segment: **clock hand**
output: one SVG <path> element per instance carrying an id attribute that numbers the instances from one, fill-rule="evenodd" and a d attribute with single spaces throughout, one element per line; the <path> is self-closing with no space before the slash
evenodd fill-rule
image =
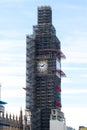
<path id="1" fill-rule="evenodd" d="M 44 65 L 41 65 L 42 68 L 45 64 L 42 64 Z"/>

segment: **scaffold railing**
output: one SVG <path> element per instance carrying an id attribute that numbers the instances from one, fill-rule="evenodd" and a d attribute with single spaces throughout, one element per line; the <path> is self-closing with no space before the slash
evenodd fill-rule
<path id="1" fill-rule="evenodd" d="M 66 58 L 66 57 L 61 50 L 57 49 L 40 49 L 37 51 L 42 53 L 49 52 L 54 52 L 61 58 Z"/>
<path id="2" fill-rule="evenodd" d="M 61 76 L 66 77 L 66 75 L 62 70 L 58 69 L 55 71 Z"/>

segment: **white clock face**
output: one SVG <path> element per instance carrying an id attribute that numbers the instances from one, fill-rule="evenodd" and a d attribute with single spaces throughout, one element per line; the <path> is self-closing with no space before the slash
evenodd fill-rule
<path id="1" fill-rule="evenodd" d="M 44 61 L 39 61 L 37 67 L 38 71 L 41 72 L 47 72 L 47 70 L 48 66 L 47 61 L 43 60 Z"/>

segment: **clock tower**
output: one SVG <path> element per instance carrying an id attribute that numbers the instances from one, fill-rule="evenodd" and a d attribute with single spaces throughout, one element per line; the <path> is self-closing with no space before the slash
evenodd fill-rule
<path id="1" fill-rule="evenodd" d="M 31 130 L 49 130 L 49 124 L 51 111 L 52 109 L 56 109 L 61 112 L 61 106 L 62 108 L 61 99 L 61 76 L 65 76 L 65 75 L 61 70 L 61 58 L 65 58 L 65 57 L 61 51 L 61 45 L 59 40 L 56 35 L 56 31 L 53 25 L 52 24 L 52 12 L 51 7 L 47 6 L 42 6 L 38 7 L 38 22 L 36 26 L 33 26 L 33 34 L 31 35 L 27 35 L 26 40 L 26 47 L 27 45 L 26 54 L 26 111 L 29 111 L 31 114 Z"/>

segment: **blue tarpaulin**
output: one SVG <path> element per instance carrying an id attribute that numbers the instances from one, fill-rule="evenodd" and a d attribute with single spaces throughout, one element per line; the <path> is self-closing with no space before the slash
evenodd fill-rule
<path id="1" fill-rule="evenodd" d="M 10 124 L 6 123 L 0 122 L 0 126 L 10 126 Z"/>
<path id="2" fill-rule="evenodd" d="M 0 101 L 0 104 L 4 104 L 2 105 L 7 104 L 6 102 L 2 101 Z"/>

